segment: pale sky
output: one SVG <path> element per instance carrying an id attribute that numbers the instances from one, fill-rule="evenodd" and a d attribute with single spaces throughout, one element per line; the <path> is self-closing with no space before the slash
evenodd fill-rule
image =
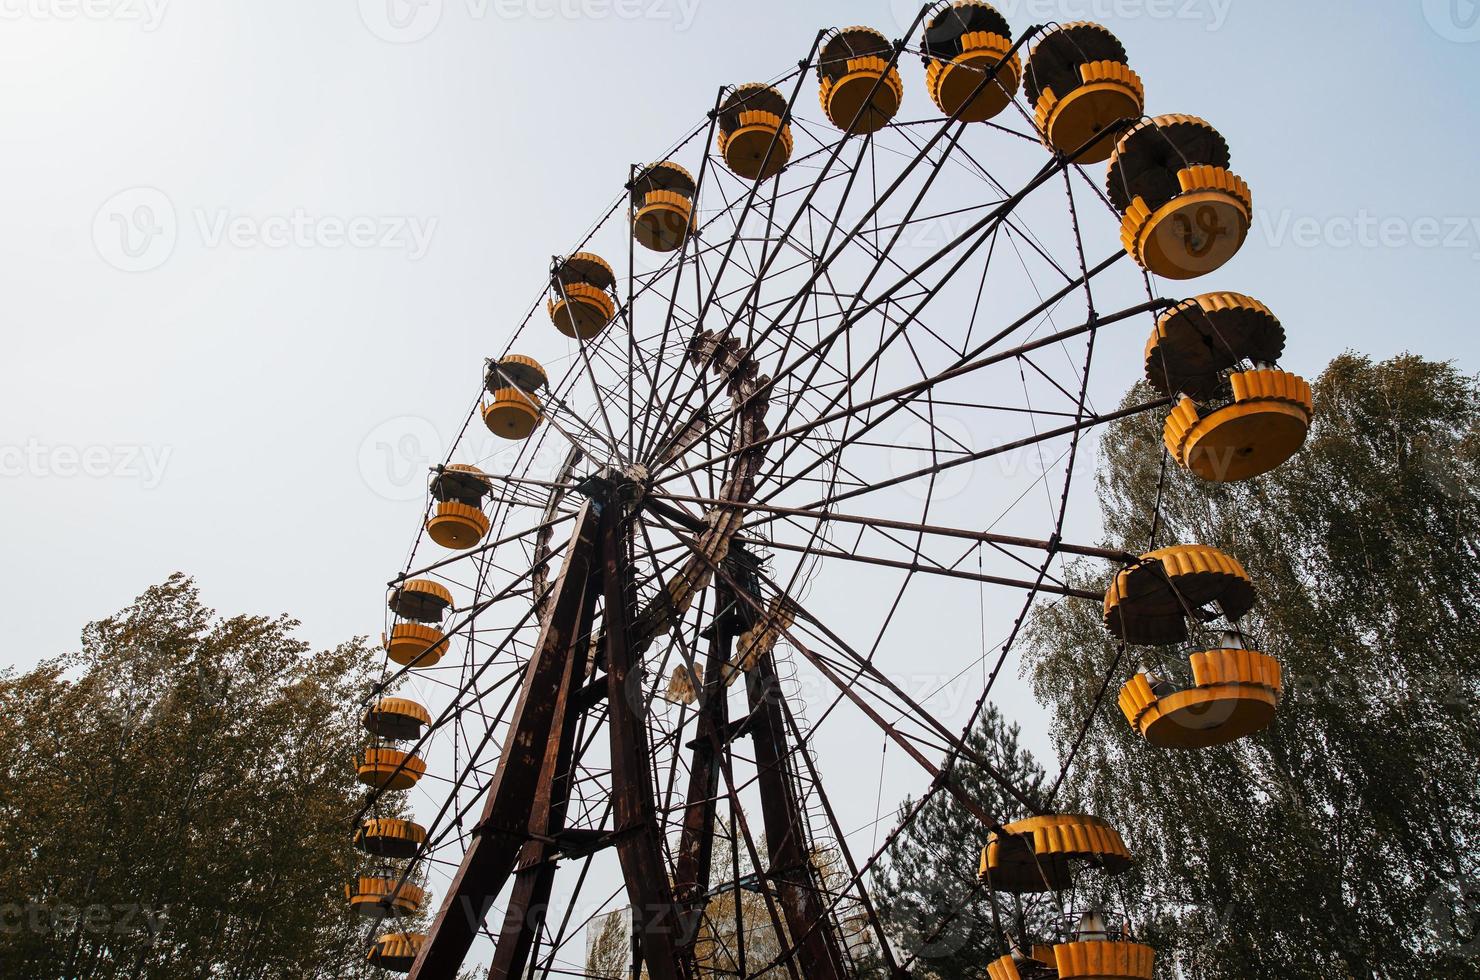
<path id="1" fill-rule="evenodd" d="M 8 645 L 0 664 L 22 668 L 76 645 L 78 631 L 177 569 L 197 577 L 207 602 L 227 613 L 292 613 L 316 646 L 381 630 L 384 582 L 401 569 L 419 519 L 424 467 L 442 458 L 477 389 L 481 358 L 499 352 L 542 291 L 550 256 L 570 250 L 622 189 L 630 163 L 653 159 L 703 117 L 720 85 L 777 77 L 804 56 L 818 28 L 864 22 L 898 37 L 917 9 L 907 0 L 354 0 L 307 4 L 269 0 L 0 0 L 0 269 L 10 370 L 0 391 L 0 484 Z M 1018 30 L 1050 20 L 1099 19 L 1119 35 L 1148 90 L 1148 111 L 1197 113 L 1220 128 L 1254 193 L 1256 224 L 1240 256 L 1217 274 L 1164 295 L 1232 288 L 1259 297 L 1280 315 L 1290 336 L 1284 367 L 1311 376 L 1345 348 L 1383 358 L 1407 349 L 1480 371 L 1470 309 L 1480 250 L 1474 103 L 1480 78 L 1480 6 L 1465 0 L 1016 0 L 998 5 Z M 917 773 L 891 765 L 884 788 L 871 761 L 842 794 L 853 825 L 924 785 Z M 1104 354 L 1092 392 L 1111 404 L 1138 373 L 1144 329 L 1133 327 Z M 1097 534 L 1088 455 L 1070 508 L 1080 541 Z M 1041 718 L 1013 677 L 1001 700 L 1042 751 Z M 917 58 L 905 62 L 906 116 L 931 115 Z M 989 513 L 1007 502 L 986 475 L 968 487 Z M 975 618 L 935 637 L 981 645 Z M 810 85 L 797 112 L 819 117 Z"/>

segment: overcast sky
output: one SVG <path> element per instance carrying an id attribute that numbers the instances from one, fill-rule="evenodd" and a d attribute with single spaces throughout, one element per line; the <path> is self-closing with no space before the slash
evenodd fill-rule
<path id="1" fill-rule="evenodd" d="M 917 7 L 907 0 L 254 0 L 0 0 L 0 260 L 7 368 L 0 390 L 0 483 L 7 643 L 0 662 L 21 667 L 75 646 L 79 630 L 177 569 L 197 576 L 207 601 L 224 612 L 293 613 L 316 645 L 380 630 L 384 582 L 400 568 L 417 521 L 424 459 L 438 459 L 464 416 L 479 359 L 498 350 L 540 291 L 550 255 L 577 241 L 619 190 L 631 162 L 650 159 L 703 115 L 719 85 L 776 76 L 804 55 L 818 27 L 867 22 L 897 37 Z M 1480 370 L 1471 310 L 1480 252 L 1474 111 L 1480 68 L 1480 5 L 1459 0 L 1019 0 L 998 5 L 1018 29 L 1049 20 L 1100 19 L 1118 34 L 1147 85 L 1151 112 L 1193 112 L 1214 122 L 1234 147 L 1235 168 L 1255 188 L 1256 227 L 1218 287 L 1253 293 L 1277 311 L 1291 336 L 1285 366 L 1309 376 L 1347 347 L 1382 358 L 1407 349 Z M 1116 392 L 1135 378 L 1140 337 L 1105 381 Z M 906 66 L 907 112 L 928 109 L 914 59 Z M 1094 514 L 1091 484 L 1082 480 L 1074 510 Z M 1010 709 L 1036 731 L 1035 711 Z"/>

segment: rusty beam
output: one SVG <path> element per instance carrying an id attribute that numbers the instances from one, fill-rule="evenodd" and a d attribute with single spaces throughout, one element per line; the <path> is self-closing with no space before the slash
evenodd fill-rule
<path id="1" fill-rule="evenodd" d="M 710 884 L 714 831 L 720 779 L 720 753 L 727 750 L 728 740 L 721 740 L 720 733 L 728 728 L 728 700 L 724 674 L 731 657 L 733 634 L 729 620 L 732 601 L 724 589 L 716 590 L 716 613 L 711 628 L 696 720 L 696 737 L 690 744 L 692 751 L 689 782 L 679 849 L 675 862 L 675 889 L 677 899 L 685 905 L 686 918 L 696 922 L 704 909 Z M 693 937 L 686 936 L 689 946 L 698 933 L 693 928 Z"/>
<path id="2" fill-rule="evenodd" d="M 847 975 L 844 957 L 826 907 L 820 899 L 813 874 L 810 836 L 795 788 L 781 703 L 782 697 L 771 652 L 764 653 L 746 679 L 750 707 L 757 720 L 752 731 L 769 862 L 769 877 L 775 882 L 790 936 L 798 943 L 797 956 L 803 975 L 810 980 L 840 980 Z"/>
<path id="3" fill-rule="evenodd" d="M 566 663 L 553 715 L 559 721 L 546 746 L 544 764 L 531 808 L 529 828 L 535 837 L 524 845 L 488 976 L 490 980 L 518 980 L 546 921 L 557 866 L 558 844 L 553 842 L 566 831 L 566 813 L 578 764 L 576 754 L 583 710 L 575 696 L 586 672 L 597 590 L 593 587 L 586 589 L 580 623 Z"/>
<path id="4" fill-rule="evenodd" d="M 551 611 L 528 664 L 495 775 L 488 788 L 481 820 L 471 831 L 471 840 L 410 974 L 412 980 L 454 980 L 496 896 L 510 877 L 529 834 L 530 804 L 540 780 L 560 689 L 566 677 L 572 643 L 577 634 L 595 555 L 597 523 L 596 508 L 588 501 L 581 509 L 552 598 Z"/>
<path id="5" fill-rule="evenodd" d="M 613 493 L 602 506 L 600 522 L 609 711 L 608 719 L 611 747 L 611 791 L 617 841 L 615 845 L 634 915 L 633 940 L 652 980 L 690 980 L 697 972 L 691 956 L 682 950 L 683 921 L 676 904 L 662 848 L 650 769 L 645 700 L 642 696 L 641 677 L 629 636 L 630 570 L 620 505 Z"/>

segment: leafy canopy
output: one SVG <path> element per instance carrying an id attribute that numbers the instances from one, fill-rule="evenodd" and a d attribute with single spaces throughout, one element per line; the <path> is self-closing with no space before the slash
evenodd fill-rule
<path id="1" fill-rule="evenodd" d="M 0 784 L 0 959 L 8 978 L 346 978 L 377 975 L 366 966 L 367 936 L 347 912 L 341 888 L 360 870 L 349 827 L 361 799 L 350 762 L 364 740 L 358 712 L 378 662 L 360 640 L 313 654 L 294 634 L 297 623 L 285 617 L 238 616 L 222 620 L 202 605 L 193 582 L 177 574 L 114 616 L 84 628 L 81 650 L 45 662 L 27 674 L 0 676 L 0 752 L 7 770 Z"/>

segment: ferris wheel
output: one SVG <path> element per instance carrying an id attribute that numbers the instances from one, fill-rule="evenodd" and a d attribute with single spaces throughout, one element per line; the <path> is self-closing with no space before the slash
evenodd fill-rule
<path id="1" fill-rule="evenodd" d="M 491 977 L 588 976 L 576 938 L 613 910 L 630 917 L 631 969 L 653 977 L 853 977 L 866 954 L 906 977 L 915 958 L 895 947 L 865 884 L 891 837 L 858 849 L 845 803 L 881 778 L 864 742 L 909 766 L 918 795 L 892 832 L 898 834 L 933 796 L 948 794 L 981 821 L 980 880 L 992 900 L 1038 903 L 1035 936 L 1004 914 L 991 978 L 1151 978 L 1155 953 L 1136 937 L 1135 910 L 1079 901 L 1135 860 L 1113 826 L 1011 782 L 966 742 L 1035 603 L 1096 601 L 1122 649 L 1095 710 L 1118 684 L 1125 719 L 1152 744 L 1191 750 L 1253 735 L 1271 723 L 1280 698 L 1280 667 L 1238 629 L 1255 587 L 1235 557 L 1190 541 L 1132 554 L 1070 542 L 1075 469 L 1095 428 L 1144 412 L 1165 415 L 1165 460 L 1211 481 L 1250 479 L 1279 465 L 1302 445 L 1312 412 L 1309 386 L 1276 366 L 1286 339 L 1277 317 L 1242 293 L 1185 294 L 1176 284 L 1219 270 L 1242 246 L 1252 219 L 1251 195 L 1217 129 L 1192 115 L 1146 115 L 1143 86 L 1118 38 L 1096 23 L 1013 26 L 986 2 L 927 4 L 899 41 L 866 26 L 822 30 L 796 67 L 766 81 L 728 86 L 660 160 L 611 176 L 618 198 L 575 245 L 553 260 L 539 302 L 469 386 L 477 391 L 454 449 L 431 475 L 423 526 L 389 592 L 385 675 L 365 707 L 369 742 L 357 768 L 369 791 L 353 840 L 368 862 L 348 900 L 371 921 L 369 960 L 420 979 L 456 977 L 476 942 L 491 944 Z M 970 710 L 948 724 L 902 676 L 918 666 L 973 685 Z M 1123 408 L 1096 408 L 1094 380 L 1141 362 L 1155 396 Z M 987 772 L 1027 818 L 1005 821 L 952 778 L 962 764 Z M 743 889 L 759 898 L 760 930 L 715 919 L 713 898 Z M 1101 562 L 1109 592 L 1078 589 L 1064 571 L 1069 560 Z M 962 644 L 979 620 L 1001 624 L 1000 644 Z"/>

